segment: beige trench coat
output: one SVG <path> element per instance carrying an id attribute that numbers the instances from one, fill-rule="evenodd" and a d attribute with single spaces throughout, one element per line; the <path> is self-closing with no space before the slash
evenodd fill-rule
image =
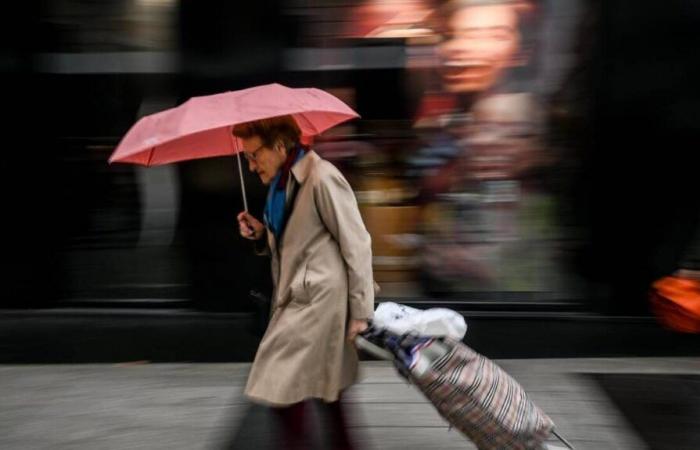
<path id="1" fill-rule="evenodd" d="M 280 245 L 276 242 L 272 232 L 267 231 L 271 259 L 274 290 L 270 323 L 258 349 L 244 392 L 251 400 L 277 406 L 292 404 L 308 398 L 318 398 L 329 402 L 337 400 L 340 392 L 357 380 L 358 360 L 354 346 L 345 339 L 348 319 L 367 319 L 372 317 L 374 305 L 374 283 L 372 273 L 371 239 L 362 221 L 353 191 L 343 176 L 334 166 L 311 151 L 291 168 L 298 190 Z"/>

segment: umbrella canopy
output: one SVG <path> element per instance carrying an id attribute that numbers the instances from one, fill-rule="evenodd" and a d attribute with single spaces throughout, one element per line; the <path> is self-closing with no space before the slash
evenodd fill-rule
<path id="1" fill-rule="evenodd" d="M 109 163 L 120 162 L 151 166 L 186 160 L 235 154 L 242 150 L 242 144 L 231 133 L 232 127 L 238 124 L 279 116 L 292 115 L 299 126 L 304 137 L 314 136 L 340 123 L 358 117 L 357 113 L 331 94 L 315 88 L 291 88 L 275 83 L 242 90 L 192 98 L 177 107 L 144 117 L 129 130 L 109 159 Z"/>

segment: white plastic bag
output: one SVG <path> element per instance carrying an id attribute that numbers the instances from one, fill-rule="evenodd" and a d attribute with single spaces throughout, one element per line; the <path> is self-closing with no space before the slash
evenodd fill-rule
<path id="1" fill-rule="evenodd" d="M 467 329 L 466 323 L 462 315 L 452 310 L 444 308 L 434 308 L 422 310 L 391 302 L 382 302 L 376 309 L 373 320 L 373 325 L 386 329 L 397 334 L 412 332 L 422 335 L 440 337 L 444 336 L 460 340 L 465 336 Z"/>

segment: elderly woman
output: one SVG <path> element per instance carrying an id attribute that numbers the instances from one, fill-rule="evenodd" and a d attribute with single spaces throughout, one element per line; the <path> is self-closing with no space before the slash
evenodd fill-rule
<path id="1" fill-rule="evenodd" d="M 257 352 L 245 391 L 251 400 L 273 406 L 282 419 L 286 448 L 307 448 L 302 440 L 306 434 L 303 428 L 305 399 L 318 399 L 328 409 L 336 427 L 337 448 L 351 448 L 346 433 L 339 401 L 342 391 L 357 379 L 358 358 L 352 341 L 357 334 L 366 328 L 374 308 L 374 285 L 372 273 L 371 239 L 362 221 L 354 195 L 348 182 L 334 166 L 300 143 L 301 132 L 293 118 L 286 116 L 234 126 L 233 135 L 241 139 L 250 170 L 255 172 L 269 189 L 262 222 L 245 211 L 238 215 L 240 233 L 245 238 L 258 241 L 258 247 L 271 255 L 273 283 L 274 287 L 270 322 Z"/>

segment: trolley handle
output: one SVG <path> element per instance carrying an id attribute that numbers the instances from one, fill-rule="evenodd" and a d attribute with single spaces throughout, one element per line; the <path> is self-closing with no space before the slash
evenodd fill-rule
<path id="1" fill-rule="evenodd" d="M 387 350 L 371 342 L 367 339 L 360 335 L 355 337 L 355 343 L 358 348 L 364 351 L 377 358 L 389 361 L 394 361 L 395 358 L 393 354 Z"/>

